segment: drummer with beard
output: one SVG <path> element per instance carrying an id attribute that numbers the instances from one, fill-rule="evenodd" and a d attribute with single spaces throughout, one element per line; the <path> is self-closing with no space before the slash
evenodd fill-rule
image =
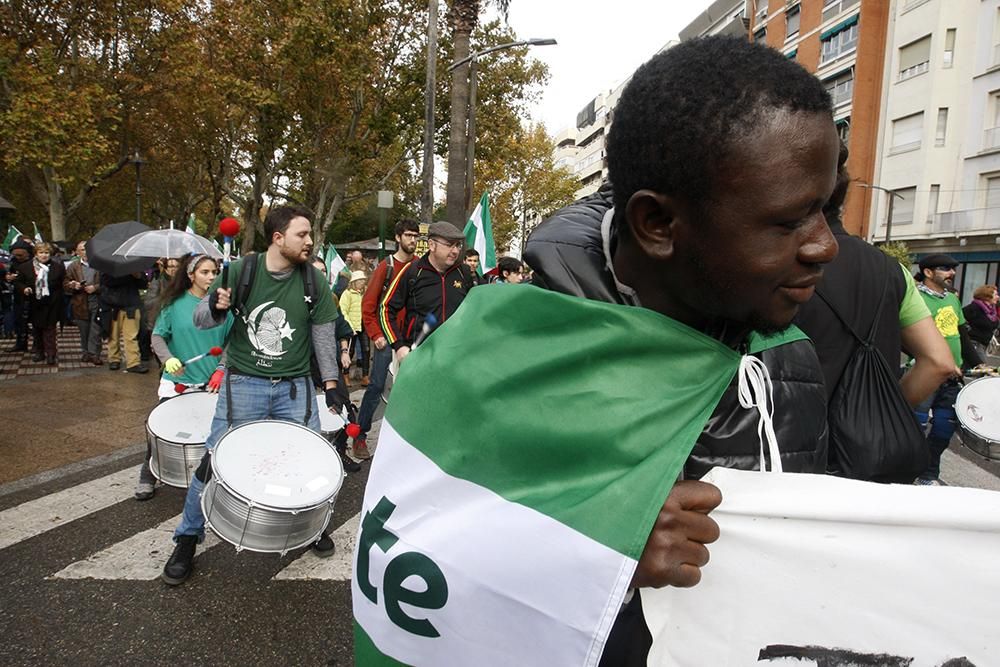
<path id="1" fill-rule="evenodd" d="M 326 279 L 308 263 L 313 248 L 310 211 L 294 205 L 270 209 L 263 224 L 269 244 L 266 252 L 256 256 L 257 267 L 243 303 L 235 303 L 235 291 L 248 258 L 233 262 L 224 286 L 222 277 L 216 279 L 194 313 L 194 322 L 200 329 L 221 326 L 232 307 L 236 316 L 228 338 L 226 372 L 206 446 L 207 452 L 189 487 L 181 521 L 174 534 L 175 547 L 160 576 L 167 585 L 180 585 L 191 575 L 196 545 L 204 539 L 205 520 L 199 499 L 210 476 L 209 454 L 228 429 L 250 421 L 269 419 L 300 423 L 319 433 L 320 425 L 310 373 L 310 354 L 315 350 L 328 408 L 339 414 L 343 407 L 343 398 L 337 393 L 338 372 L 335 324 L 337 310 L 328 290 L 318 289 L 314 298 L 306 290 L 306 271 L 312 272 L 312 284 L 322 286 Z M 334 554 L 335 545 L 326 532 L 311 547 L 317 556 L 326 557 Z"/>

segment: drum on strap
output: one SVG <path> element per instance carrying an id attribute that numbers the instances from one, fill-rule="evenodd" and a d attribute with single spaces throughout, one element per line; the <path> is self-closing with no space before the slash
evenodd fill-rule
<path id="1" fill-rule="evenodd" d="M 327 406 L 323 395 L 317 395 L 316 400 L 316 410 L 319 417 L 320 425 L 320 429 L 323 436 L 330 440 L 340 432 L 344 428 L 345 422 L 342 416 L 333 413 Z"/>
<path id="2" fill-rule="evenodd" d="M 986 377 L 969 382 L 959 393 L 955 405 L 956 416 L 959 422 L 959 437 L 965 446 L 988 459 L 1000 461 L 1000 377 Z"/>
<path id="3" fill-rule="evenodd" d="M 151 411 L 146 421 L 147 441 L 151 449 L 150 467 L 154 476 L 167 485 L 182 488 L 188 487 L 196 469 L 199 465 L 205 452 L 205 443 L 208 437 L 215 412 L 218 394 L 206 392 L 189 392 L 175 396 L 160 403 Z"/>
<path id="4" fill-rule="evenodd" d="M 345 474 L 339 457 L 330 443 L 314 431 L 293 422 L 264 420 L 251 422 L 233 428 L 221 438 L 211 454 L 212 478 L 205 487 L 201 502 L 207 525 L 224 540 L 243 550 L 282 554 L 315 541 L 327 526 Z"/>

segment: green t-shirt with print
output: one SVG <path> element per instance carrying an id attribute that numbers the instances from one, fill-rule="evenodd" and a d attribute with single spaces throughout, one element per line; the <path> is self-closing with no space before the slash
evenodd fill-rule
<path id="1" fill-rule="evenodd" d="M 193 322 L 193 314 L 201 299 L 186 291 L 174 301 L 160 311 L 152 333 L 162 337 L 173 355 L 183 361 L 207 352 L 213 347 L 223 346 L 233 321 L 232 313 L 228 313 L 222 325 L 208 329 L 198 329 Z M 168 373 L 164 370 L 162 376 L 169 381 L 190 384 L 206 384 L 217 367 L 220 358 L 209 356 L 185 367 L 182 375 L 176 376 Z"/>
<path id="2" fill-rule="evenodd" d="M 958 327 L 966 323 L 959 298 L 953 293 L 949 292 L 942 296 L 929 293 L 926 289 L 917 289 L 928 308 L 935 324 L 947 343 L 957 366 L 962 366 L 961 340 Z"/>
<path id="3" fill-rule="evenodd" d="M 337 310 L 327 289 L 316 289 L 318 301 L 310 317 L 309 306 L 301 272 L 297 266 L 277 280 L 264 266 L 265 256 L 260 254 L 254 282 L 245 301 L 245 317 L 237 316 L 230 333 L 227 350 L 227 366 L 240 373 L 262 377 L 301 377 L 310 375 L 310 358 L 312 353 L 311 324 L 324 324 L 336 320 Z M 236 289 L 244 259 L 231 263 L 227 286 L 232 289 L 232 299 L 236 300 Z M 310 265 L 307 270 L 314 272 L 314 284 L 321 287 L 325 286 L 325 278 Z M 221 286 L 221 275 L 213 283 L 211 290 Z"/>

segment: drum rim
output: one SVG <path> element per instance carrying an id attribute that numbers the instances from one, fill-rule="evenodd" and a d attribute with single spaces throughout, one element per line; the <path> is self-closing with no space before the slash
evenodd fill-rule
<path id="1" fill-rule="evenodd" d="M 161 437 L 152 432 L 147 423 L 146 427 L 147 437 L 147 441 L 151 438 L 155 439 L 156 441 L 171 445 L 182 447 L 206 447 L 206 441 L 198 442 L 180 442 Z"/>
<path id="2" fill-rule="evenodd" d="M 183 446 L 191 445 L 196 446 L 199 444 L 204 445 L 209 434 L 206 434 L 206 439 L 198 443 L 184 443 L 163 438 L 155 434 L 150 428 L 150 418 L 155 411 L 167 403 L 183 396 L 193 396 L 203 394 L 218 395 L 214 392 L 210 392 L 202 390 L 187 392 L 170 397 L 157 403 L 150 411 L 145 420 L 145 426 L 147 434 L 157 438 L 162 441 Z M 211 424 L 208 431 L 211 432 Z"/>
<path id="3" fill-rule="evenodd" d="M 958 409 L 958 405 L 962 394 L 975 384 L 984 380 L 996 380 L 1000 381 L 1000 378 L 988 377 L 981 377 L 966 383 L 959 392 L 955 399 L 955 414 L 960 426 L 971 434 L 984 441 L 992 443 L 1000 443 L 1000 441 L 990 436 L 985 435 L 968 425 L 963 421 L 961 413 Z"/>
<path id="4" fill-rule="evenodd" d="M 292 514 L 319 507 L 325 504 L 333 504 L 342 489 L 346 473 L 343 468 L 343 464 L 334 445 L 319 433 L 310 428 L 292 421 L 265 419 L 246 422 L 228 429 L 219 439 L 215 446 L 211 449 L 210 462 L 212 473 L 212 478 L 209 482 L 218 481 L 228 492 L 252 506 L 264 508 L 274 511 Z M 244 427 L 260 423 L 278 423 L 298 427 L 319 438 L 333 451 L 335 460 L 340 473 L 336 478 L 336 487 L 329 500 L 316 503 L 284 508 L 278 508 L 254 500 L 237 491 L 225 481 L 225 477 L 218 472 L 216 464 L 215 451 L 228 435 Z"/>

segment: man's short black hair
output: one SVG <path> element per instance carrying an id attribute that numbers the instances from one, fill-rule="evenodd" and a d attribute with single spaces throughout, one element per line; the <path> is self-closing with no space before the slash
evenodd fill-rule
<path id="1" fill-rule="evenodd" d="M 416 220 L 408 219 L 401 219 L 395 224 L 394 231 L 394 235 L 401 238 L 404 232 L 419 232 L 419 225 Z"/>
<path id="2" fill-rule="evenodd" d="M 473 248 L 469 248 L 464 252 L 464 256 L 467 260 L 470 257 L 479 257 L 480 253 Z"/>
<path id="3" fill-rule="evenodd" d="M 313 215 L 311 211 L 305 207 L 294 205 L 286 205 L 270 209 L 265 217 L 264 226 L 264 233 L 269 246 L 273 243 L 273 238 L 275 233 L 285 233 L 292 219 L 299 217 L 305 217 L 312 225 Z"/>
<path id="4" fill-rule="evenodd" d="M 636 71 L 616 105 L 607 148 L 609 175 L 614 191 L 614 206 L 622 213 L 631 195 L 642 188 L 681 197 L 697 205 L 711 198 L 716 166 L 726 158 L 735 143 L 752 135 L 774 109 L 827 113 L 832 117 L 832 102 L 821 81 L 774 49 L 736 37 L 712 36 L 685 41 L 653 57 Z"/>

